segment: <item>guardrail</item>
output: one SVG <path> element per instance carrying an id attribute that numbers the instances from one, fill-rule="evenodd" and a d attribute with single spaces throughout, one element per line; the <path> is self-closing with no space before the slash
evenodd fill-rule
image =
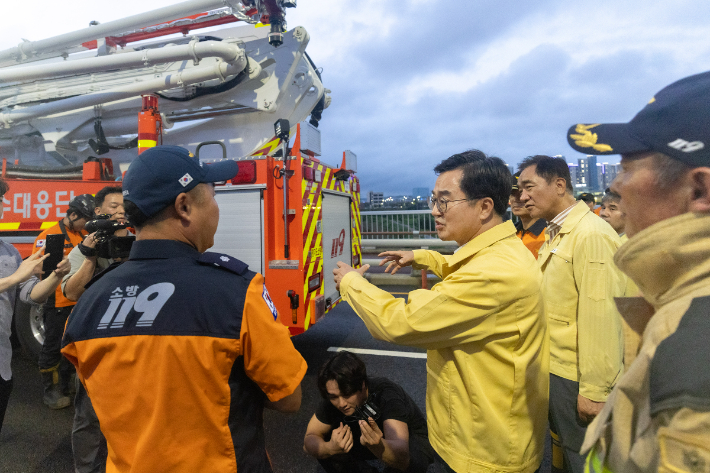
<path id="1" fill-rule="evenodd" d="M 459 246 L 453 241 L 443 241 L 439 239 L 417 238 L 413 239 L 375 239 L 361 240 L 361 245 L 363 254 L 378 254 L 383 251 L 392 250 L 430 249 L 440 251 L 443 253 L 452 253 Z M 407 275 L 400 274 L 392 275 L 387 275 L 375 273 L 366 273 L 366 277 L 374 284 L 385 285 L 402 285 L 421 286 L 424 290 L 429 287 L 429 278 L 427 270 L 413 270 L 413 275 Z M 362 258 L 362 264 L 369 264 L 372 266 L 378 266 L 382 258 Z M 434 277 L 432 282 L 438 281 L 438 278 Z M 420 275 L 415 275 L 418 271 Z"/>
<path id="2" fill-rule="evenodd" d="M 429 236 L 433 238 L 436 234 L 434 219 L 429 210 L 397 210 L 393 211 L 363 211 L 360 213 L 361 217 L 361 228 L 363 240 L 375 239 L 383 237 L 391 237 L 391 239 L 404 240 L 412 238 L 417 238 Z"/>

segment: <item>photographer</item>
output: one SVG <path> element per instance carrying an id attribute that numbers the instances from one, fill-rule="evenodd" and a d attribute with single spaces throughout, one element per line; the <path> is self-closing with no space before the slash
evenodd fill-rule
<path id="1" fill-rule="evenodd" d="M 98 419 L 86 391 L 77 379 L 76 389 L 74 422 L 72 432 L 72 446 L 76 473 L 90 473 L 102 471 L 106 458 L 104 454 L 99 455 L 99 451 L 104 449 L 105 440 L 101 432 Z M 98 257 L 96 237 L 99 232 L 94 232 L 87 236 L 83 243 L 74 248 L 70 253 L 68 257 L 72 269 L 64 278 L 62 282 L 62 290 L 67 299 L 77 301 L 85 290 L 85 285 L 98 273 L 104 270 L 113 263 L 113 259 Z M 126 223 L 122 190 L 121 186 L 106 186 L 95 195 L 95 215 L 109 215 L 109 220 L 119 223 Z M 127 236 L 128 232 L 125 228 L 115 232 L 114 236 Z"/>
<path id="2" fill-rule="evenodd" d="M 426 420 L 414 402 L 400 386 L 385 378 L 368 378 L 364 362 L 353 353 L 344 351 L 338 353 L 323 365 L 318 376 L 318 386 L 323 399 L 309 423 L 304 441 L 304 450 L 316 458 L 327 472 L 354 472 L 369 471 L 365 461 L 380 459 L 386 466 L 385 471 L 425 472 L 434 459 L 436 455 L 428 440 Z"/>
<path id="3" fill-rule="evenodd" d="M 77 301 L 84 291 L 84 286 L 92 279 L 95 274 L 108 267 L 113 261 L 109 259 L 99 257 L 96 253 L 96 232 L 87 236 L 84 241 L 70 252 L 69 257 L 72 269 L 62 282 L 62 289 L 64 294 L 69 300 Z M 107 186 L 100 190 L 94 198 L 96 207 L 94 211 L 96 215 L 109 215 L 109 220 L 125 223 L 125 213 L 123 205 L 122 187 L 118 186 Z M 115 232 L 114 236 L 128 236 L 128 229 L 122 229 Z"/>

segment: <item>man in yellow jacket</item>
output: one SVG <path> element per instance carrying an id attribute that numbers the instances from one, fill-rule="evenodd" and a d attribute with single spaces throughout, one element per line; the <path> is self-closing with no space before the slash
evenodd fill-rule
<path id="1" fill-rule="evenodd" d="M 612 190 L 621 196 L 621 209 L 626 215 L 625 229 L 629 239 L 616 254 L 615 262 L 638 286 L 643 296 L 619 300 L 618 305 L 623 317 L 643 335 L 640 351 L 609 397 L 606 405 L 589 429 L 583 445 L 588 471 L 597 473 L 680 472 L 698 473 L 710 471 L 710 71 L 679 80 L 662 90 L 628 123 L 600 124 L 578 124 L 569 128 L 568 141 L 574 149 L 587 153 L 592 144 L 604 154 L 621 154 L 622 171 L 612 184 Z"/>
<path id="2" fill-rule="evenodd" d="M 573 197 L 568 166 L 564 159 L 540 155 L 526 158 L 520 165 L 520 197 L 533 218 L 544 218 L 549 222 L 546 231 L 546 241 L 539 252 L 537 261 L 543 273 L 542 289 L 550 336 L 550 424 L 553 436 L 553 446 L 563 446 L 566 470 L 576 473 L 582 473 L 585 460 L 579 453 L 587 425 L 600 410 L 623 370 L 623 340 L 621 320 L 614 304 L 614 297 L 624 295 L 626 279 L 613 264 L 613 257 L 621 243 L 617 234 L 607 223 L 590 211 L 589 206 L 583 201 L 577 203 Z M 563 467 L 553 450 L 553 467 L 559 469 Z"/>
<path id="3" fill-rule="evenodd" d="M 435 167 L 437 178 L 430 205 L 441 240 L 454 240 L 461 246 L 452 257 L 423 250 L 382 253 L 389 272 L 408 265 L 431 270 L 443 279 L 430 290 L 416 290 L 410 293 L 406 302 L 368 283 L 362 276 L 367 267 L 356 270 L 340 262 L 334 272 L 341 296 L 350 304 L 376 338 L 399 344 L 427 349 L 427 418 L 430 442 L 444 462 L 441 466 L 448 471 L 472 473 L 489 471 L 532 473 L 539 467 L 544 449 L 548 392 L 549 345 L 540 290 L 541 276 L 534 257 L 518 238 L 513 223 L 502 221 L 512 184 L 510 173 L 502 161 L 474 150 L 450 157 Z"/>

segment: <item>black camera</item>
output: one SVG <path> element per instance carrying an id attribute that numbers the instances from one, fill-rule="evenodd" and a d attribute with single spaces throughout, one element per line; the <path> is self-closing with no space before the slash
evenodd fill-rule
<path id="1" fill-rule="evenodd" d="M 94 220 L 90 221 L 85 224 L 85 228 L 88 233 L 95 233 L 95 239 L 97 252 L 97 256 L 106 259 L 112 259 L 125 258 L 129 256 L 131 247 L 135 237 L 131 236 L 120 237 L 113 234 L 117 231 L 125 229 L 131 226 L 127 223 L 121 223 L 114 220 L 110 220 L 111 216 L 107 214 L 103 214 L 97 216 Z"/>
<path id="2" fill-rule="evenodd" d="M 355 406 L 355 413 L 350 416 L 344 416 L 344 423 L 355 423 L 361 420 L 368 422 L 368 418 L 373 418 L 371 419 L 376 420 L 380 417 L 380 413 L 379 409 L 372 399 L 368 398 L 366 402 L 360 407 Z"/>

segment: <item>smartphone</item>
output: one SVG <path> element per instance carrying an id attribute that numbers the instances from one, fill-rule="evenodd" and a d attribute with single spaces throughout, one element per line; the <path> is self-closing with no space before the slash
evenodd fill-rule
<path id="1" fill-rule="evenodd" d="M 57 266 L 62 260 L 64 256 L 65 238 L 64 234 L 50 234 L 46 236 L 45 249 L 45 253 L 50 255 L 43 263 L 43 277 L 46 278 L 57 268 Z"/>

